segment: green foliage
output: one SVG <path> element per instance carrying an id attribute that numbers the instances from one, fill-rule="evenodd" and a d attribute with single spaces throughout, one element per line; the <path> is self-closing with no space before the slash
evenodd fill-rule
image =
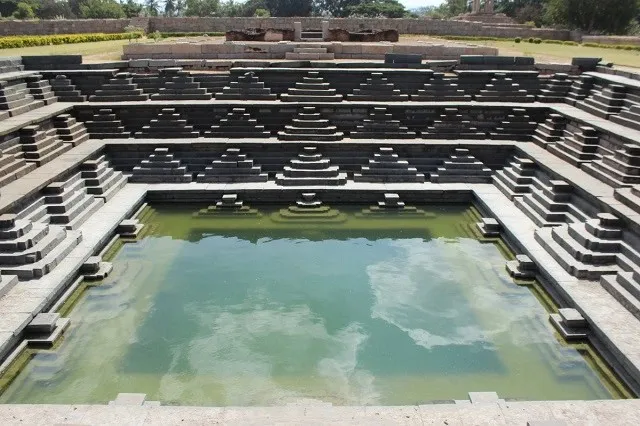
<path id="1" fill-rule="evenodd" d="M 255 10 L 254 15 L 256 17 L 270 17 L 270 13 L 269 10 L 263 8 L 259 8 Z"/>
<path id="2" fill-rule="evenodd" d="M 41 19 L 53 19 L 58 17 L 73 18 L 74 16 L 69 5 L 68 1 L 50 0 L 43 0 L 38 2 L 39 3 L 38 8 L 34 10 L 37 17 Z"/>
<path id="3" fill-rule="evenodd" d="M 139 16 L 141 14 L 143 7 L 142 5 L 137 3 L 133 0 L 128 0 L 120 3 L 124 13 L 127 18 L 131 18 Z"/>
<path id="4" fill-rule="evenodd" d="M 144 35 L 141 33 L 118 33 L 112 34 L 92 33 L 90 34 L 49 35 L 47 36 L 18 36 L 0 37 L 0 49 L 39 46 L 67 44 L 104 41 L 115 40 L 125 40 L 133 38 L 140 38 Z"/>
<path id="5" fill-rule="evenodd" d="M 348 9 L 350 16 L 376 17 L 395 18 L 399 18 L 404 17 L 409 13 L 400 2 L 396 0 L 366 0 L 354 6 L 350 6 Z"/>
<path id="6" fill-rule="evenodd" d="M 543 41 L 539 38 L 535 38 L 534 41 L 535 44 L 539 44 Z"/>
<path id="7" fill-rule="evenodd" d="M 362 2 L 362 0 L 315 0 L 313 6 L 315 15 L 318 15 L 340 17 L 345 17 L 349 15 L 349 7 L 356 6 Z"/>
<path id="8" fill-rule="evenodd" d="M 640 6 L 638 0 L 548 0 L 545 17 L 548 22 L 582 30 L 589 33 L 594 32 L 613 34 L 623 34 L 627 32 L 640 11 Z"/>
<path id="9" fill-rule="evenodd" d="M 159 15 L 160 7 L 158 1 L 159 0 L 145 0 L 144 3 L 144 8 L 146 12 L 149 16 L 157 16 Z"/>
<path id="10" fill-rule="evenodd" d="M 80 6 L 80 17 L 92 19 L 103 18 L 124 18 L 125 14 L 120 4 L 113 0 L 85 0 Z"/>
<path id="11" fill-rule="evenodd" d="M 15 12 L 13 13 L 13 17 L 17 19 L 23 19 L 21 20 L 31 19 L 35 19 L 35 14 L 33 10 L 30 5 L 24 2 L 19 2 L 21 3 L 17 3 Z"/>
<path id="12" fill-rule="evenodd" d="M 185 4 L 186 8 L 185 15 L 188 16 L 198 16 L 202 17 L 207 16 L 217 16 L 220 8 L 220 0 L 186 0 Z"/>
<path id="13" fill-rule="evenodd" d="M 521 42 L 521 38 L 520 37 L 516 37 L 514 41 L 516 42 L 514 43 L 519 43 Z"/>
<path id="14" fill-rule="evenodd" d="M 271 16 L 284 17 L 303 17 L 311 15 L 312 7 L 312 0 L 265 0 L 265 6 L 270 12 Z"/>

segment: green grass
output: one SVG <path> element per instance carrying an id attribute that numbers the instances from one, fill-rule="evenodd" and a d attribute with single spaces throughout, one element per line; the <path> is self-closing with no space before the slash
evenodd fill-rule
<path id="1" fill-rule="evenodd" d="M 479 41 L 473 43 L 498 48 L 501 54 L 516 54 L 536 57 L 536 59 L 545 61 L 553 60 L 557 62 L 568 62 L 574 57 L 601 57 L 606 62 L 612 62 L 616 65 L 635 67 L 640 67 L 640 52 L 636 51 L 629 51 L 606 48 L 588 47 L 579 45 L 575 46 L 543 43 L 541 44 L 535 44 L 526 42 L 516 43 L 513 41 Z"/>
<path id="2" fill-rule="evenodd" d="M 544 43 L 539 44 L 529 43 L 524 40 L 520 43 L 516 43 L 512 40 L 497 41 L 489 40 L 471 40 L 467 41 L 458 41 L 458 43 L 473 45 L 493 47 L 498 49 L 500 55 L 529 56 L 535 57 L 537 62 L 547 62 L 570 63 L 572 57 L 600 57 L 606 62 L 612 62 L 616 65 L 640 68 L 640 52 L 596 47 L 590 47 L 579 45 L 567 45 Z M 436 43 L 454 43 L 457 41 L 436 38 L 423 35 L 401 35 L 400 42 L 421 40 Z"/>
<path id="3" fill-rule="evenodd" d="M 0 49 L 0 56 L 52 55 L 79 54 L 84 56 L 85 61 L 97 61 L 120 60 L 123 51 L 122 46 L 129 43 L 129 40 L 114 40 L 108 41 L 60 45 L 40 46 L 6 49 Z M 146 40 L 136 40 L 139 42 L 146 42 Z"/>

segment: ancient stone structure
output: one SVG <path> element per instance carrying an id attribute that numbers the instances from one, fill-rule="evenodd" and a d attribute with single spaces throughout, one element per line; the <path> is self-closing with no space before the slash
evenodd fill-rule
<path id="1" fill-rule="evenodd" d="M 638 75 L 605 66 L 581 73 L 579 68 L 531 69 L 531 62 L 512 57 L 465 57 L 464 64 L 444 74 L 427 68 L 399 69 L 380 63 L 375 67 L 320 66 L 309 68 L 256 66 L 216 72 L 192 72 L 168 64 L 158 67 L 121 65 L 31 70 L 14 60 L 0 61 L 0 319 L 0 361 L 13 363 L 23 352 L 53 347 L 69 323 L 57 313 L 85 280 L 98 280 L 112 272 L 103 255 L 113 238 L 142 239 L 152 226 L 144 203 L 204 203 L 192 212 L 204 229 L 220 220 L 260 216 L 259 203 L 280 204 L 262 218 L 281 230 L 293 224 L 306 224 L 314 234 L 327 224 L 352 233 L 345 224 L 353 213 L 382 227 L 406 216 L 430 220 L 432 205 L 446 203 L 473 204 L 464 233 L 475 243 L 514 247 L 515 253 L 495 268 L 505 291 L 519 291 L 515 284 L 534 285 L 556 304 L 548 319 L 562 340 L 594 343 L 591 350 L 602 350 L 610 367 L 634 393 L 640 388 L 639 334 L 640 326 L 640 88 Z M 485 414 L 511 424 L 563 416 L 577 404 L 585 414 L 566 423 L 589 423 L 603 418 L 613 424 L 625 424 L 638 409 L 637 401 L 592 401 L 578 403 L 501 401 L 496 394 L 472 393 L 469 401 L 451 406 L 436 419 L 460 416 L 472 423 Z M 144 396 L 120 394 L 111 405 L 138 404 L 133 412 L 84 405 L 79 415 L 69 405 L 27 406 L 49 420 L 98 417 L 117 412 L 120 422 L 144 416 L 150 422 L 167 420 L 166 413 L 146 408 Z M 355 419 L 372 414 L 390 422 L 428 412 L 433 404 L 420 404 L 417 410 L 393 407 L 373 411 L 348 411 Z M 8 418 L 33 421 L 34 415 L 20 417 L 21 406 L 3 406 Z M 447 244 L 447 225 L 440 235 L 424 235 Z M 516 308 L 500 320 L 511 319 L 520 323 Z M 481 289 L 470 283 L 471 296 L 482 297 Z M 343 418 L 345 411 L 322 406 L 327 411 Z M 243 408 L 225 407 L 217 417 Z M 342 203 L 358 205 L 352 214 Z M 232 412 L 244 420 L 249 412 Z M 449 226 L 458 232 L 458 221 Z"/>

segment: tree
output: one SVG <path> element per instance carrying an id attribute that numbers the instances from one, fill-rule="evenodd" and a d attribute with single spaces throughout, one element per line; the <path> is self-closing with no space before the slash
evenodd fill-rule
<path id="1" fill-rule="evenodd" d="M 158 1 L 159 0 L 145 0 L 144 4 L 145 4 L 144 8 L 148 15 L 151 16 L 158 16 L 159 14 L 160 7 Z"/>
<path id="2" fill-rule="evenodd" d="M 21 3 L 17 3 L 15 12 L 13 13 L 13 17 L 15 18 L 24 20 L 29 19 L 35 19 L 35 14 L 33 11 L 32 7 L 28 4 L 24 2 L 19 2 Z"/>
<path id="3" fill-rule="evenodd" d="M 349 15 L 352 15 L 370 17 L 401 18 L 408 14 L 408 13 L 404 6 L 396 0 L 367 0 L 354 6 L 348 7 Z"/>
<path id="4" fill-rule="evenodd" d="M 310 16 L 312 9 L 312 0 L 265 0 L 266 7 L 270 12 L 271 16 L 292 17 L 299 17 Z"/>
<path id="5" fill-rule="evenodd" d="M 168 17 L 174 16 L 176 8 L 176 5 L 175 0 L 166 0 L 165 2 L 164 15 Z"/>
<path id="6" fill-rule="evenodd" d="M 127 18 L 131 18 L 139 16 L 142 11 L 143 7 L 143 6 L 137 3 L 133 0 L 128 0 L 125 2 L 121 2 L 120 4 Z"/>
<path id="7" fill-rule="evenodd" d="M 336 17 L 343 17 L 348 16 L 349 12 L 348 8 L 362 3 L 362 0 L 315 0 L 313 6 L 314 8 L 314 12 L 320 15 L 328 15 Z"/>
<path id="8" fill-rule="evenodd" d="M 639 12 L 639 6 L 637 0 L 549 0 L 545 17 L 550 23 L 568 26 L 590 33 L 595 32 L 600 33 L 625 34 L 635 17 Z"/>
<path id="9" fill-rule="evenodd" d="M 58 17 L 62 17 L 69 18 L 74 17 L 69 4 L 66 0 L 61 1 L 55 0 L 43 0 L 38 8 L 35 12 L 37 17 L 43 19 L 52 19 Z"/>
<path id="10" fill-rule="evenodd" d="M 446 0 L 445 3 L 449 18 L 455 16 L 468 12 L 470 10 L 469 1 L 467 0 Z"/>
<path id="11" fill-rule="evenodd" d="M 119 18 L 124 18 L 125 16 L 123 9 L 115 0 L 87 0 L 80 5 L 80 17 L 90 19 Z"/>
<path id="12" fill-rule="evenodd" d="M 220 6 L 219 0 L 185 0 L 186 7 L 185 16 L 214 16 L 218 14 Z"/>

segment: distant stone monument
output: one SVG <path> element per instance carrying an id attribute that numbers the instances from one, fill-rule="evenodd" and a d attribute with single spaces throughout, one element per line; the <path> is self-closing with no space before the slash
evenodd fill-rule
<path id="1" fill-rule="evenodd" d="M 471 12 L 462 14 L 453 18 L 455 20 L 460 20 L 478 22 L 497 25 L 518 25 L 513 19 L 502 13 L 495 13 L 494 6 L 494 0 L 485 0 L 484 5 L 481 5 L 481 0 L 473 0 L 471 10 Z"/>

